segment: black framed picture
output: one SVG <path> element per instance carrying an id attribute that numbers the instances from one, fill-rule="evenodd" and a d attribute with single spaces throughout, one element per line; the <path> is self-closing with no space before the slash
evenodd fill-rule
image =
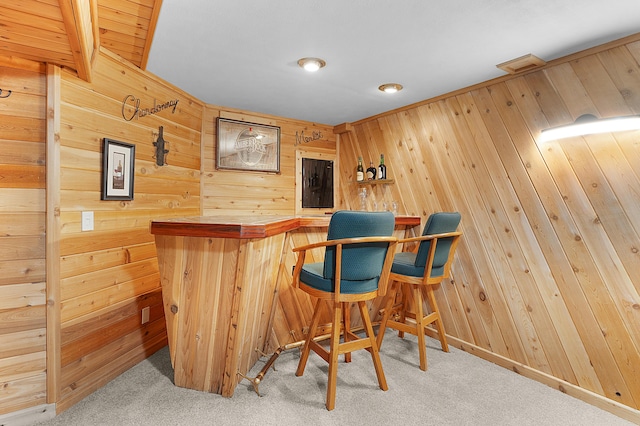
<path id="1" fill-rule="evenodd" d="M 114 140 L 108 138 L 104 138 L 103 148 L 102 181 L 102 185 L 101 200 L 133 200 L 134 194 L 135 154 L 135 145 Z"/>
<path id="2" fill-rule="evenodd" d="M 258 171 L 280 173 L 280 127 L 265 125 L 221 118 L 217 118 L 216 169 L 225 169 Z"/>

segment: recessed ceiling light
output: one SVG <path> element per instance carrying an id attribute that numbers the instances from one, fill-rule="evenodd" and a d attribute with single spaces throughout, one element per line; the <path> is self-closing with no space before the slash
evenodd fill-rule
<path id="1" fill-rule="evenodd" d="M 307 71 L 312 72 L 318 71 L 318 70 L 326 65 L 326 62 L 320 58 L 306 57 L 298 60 L 298 65 L 303 68 Z"/>
<path id="2" fill-rule="evenodd" d="M 395 93 L 401 90 L 402 90 L 403 86 L 399 84 L 395 83 L 388 83 L 386 84 L 380 85 L 378 89 L 386 93 Z"/>

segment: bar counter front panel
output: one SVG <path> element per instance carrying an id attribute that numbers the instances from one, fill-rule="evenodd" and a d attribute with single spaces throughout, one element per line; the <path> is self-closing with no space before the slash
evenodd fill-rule
<path id="1" fill-rule="evenodd" d="M 292 251 L 294 247 L 315 242 L 325 241 L 330 217 L 287 217 L 277 216 L 227 217 L 217 216 L 184 218 L 152 221 L 151 232 L 155 235 L 171 361 L 174 368 L 174 382 L 177 386 L 215 393 L 231 397 L 241 377 L 238 373 L 247 374 L 263 353 L 270 353 L 281 347 L 301 341 L 308 330 L 313 310 L 313 300 L 305 293 L 291 286 L 291 274 L 296 258 Z M 414 236 L 419 230 L 420 218 L 412 216 L 397 216 L 395 233 L 397 237 Z M 307 262 L 323 261 L 324 249 L 318 249 L 307 254 Z M 381 298 L 370 305 L 370 312 L 376 313 L 385 301 Z M 328 324 L 330 320 L 328 313 L 320 324 Z M 359 314 L 350 317 L 359 322 Z"/>

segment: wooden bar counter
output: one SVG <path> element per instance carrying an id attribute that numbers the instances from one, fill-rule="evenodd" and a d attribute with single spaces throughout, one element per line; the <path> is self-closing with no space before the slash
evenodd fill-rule
<path id="1" fill-rule="evenodd" d="M 291 287 L 291 273 L 295 260 L 292 248 L 306 243 L 325 240 L 330 216 L 309 217 L 257 216 L 214 216 L 181 218 L 152 221 L 151 232 L 155 237 L 160 273 L 171 362 L 174 368 L 174 381 L 177 386 L 215 393 L 231 397 L 241 377 L 238 373 L 246 374 L 263 354 L 302 339 L 309 326 L 314 303 L 306 294 Z M 400 216 L 396 218 L 396 233 L 400 237 L 419 228 L 420 217 Z M 321 261 L 324 252 L 318 251 L 307 261 Z"/>

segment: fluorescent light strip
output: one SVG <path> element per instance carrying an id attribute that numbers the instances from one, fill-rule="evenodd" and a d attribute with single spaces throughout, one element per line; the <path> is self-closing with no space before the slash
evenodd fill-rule
<path id="1" fill-rule="evenodd" d="M 640 116 L 617 117 L 608 119 L 598 119 L 591 115 L 586 115 L 578 118 L 574 124 L 567 125 L 544 130 L 541 132 L 540 142 L 547 142 L 552 140 L 585 135 L 621 131 L 640 130 Z"/>

